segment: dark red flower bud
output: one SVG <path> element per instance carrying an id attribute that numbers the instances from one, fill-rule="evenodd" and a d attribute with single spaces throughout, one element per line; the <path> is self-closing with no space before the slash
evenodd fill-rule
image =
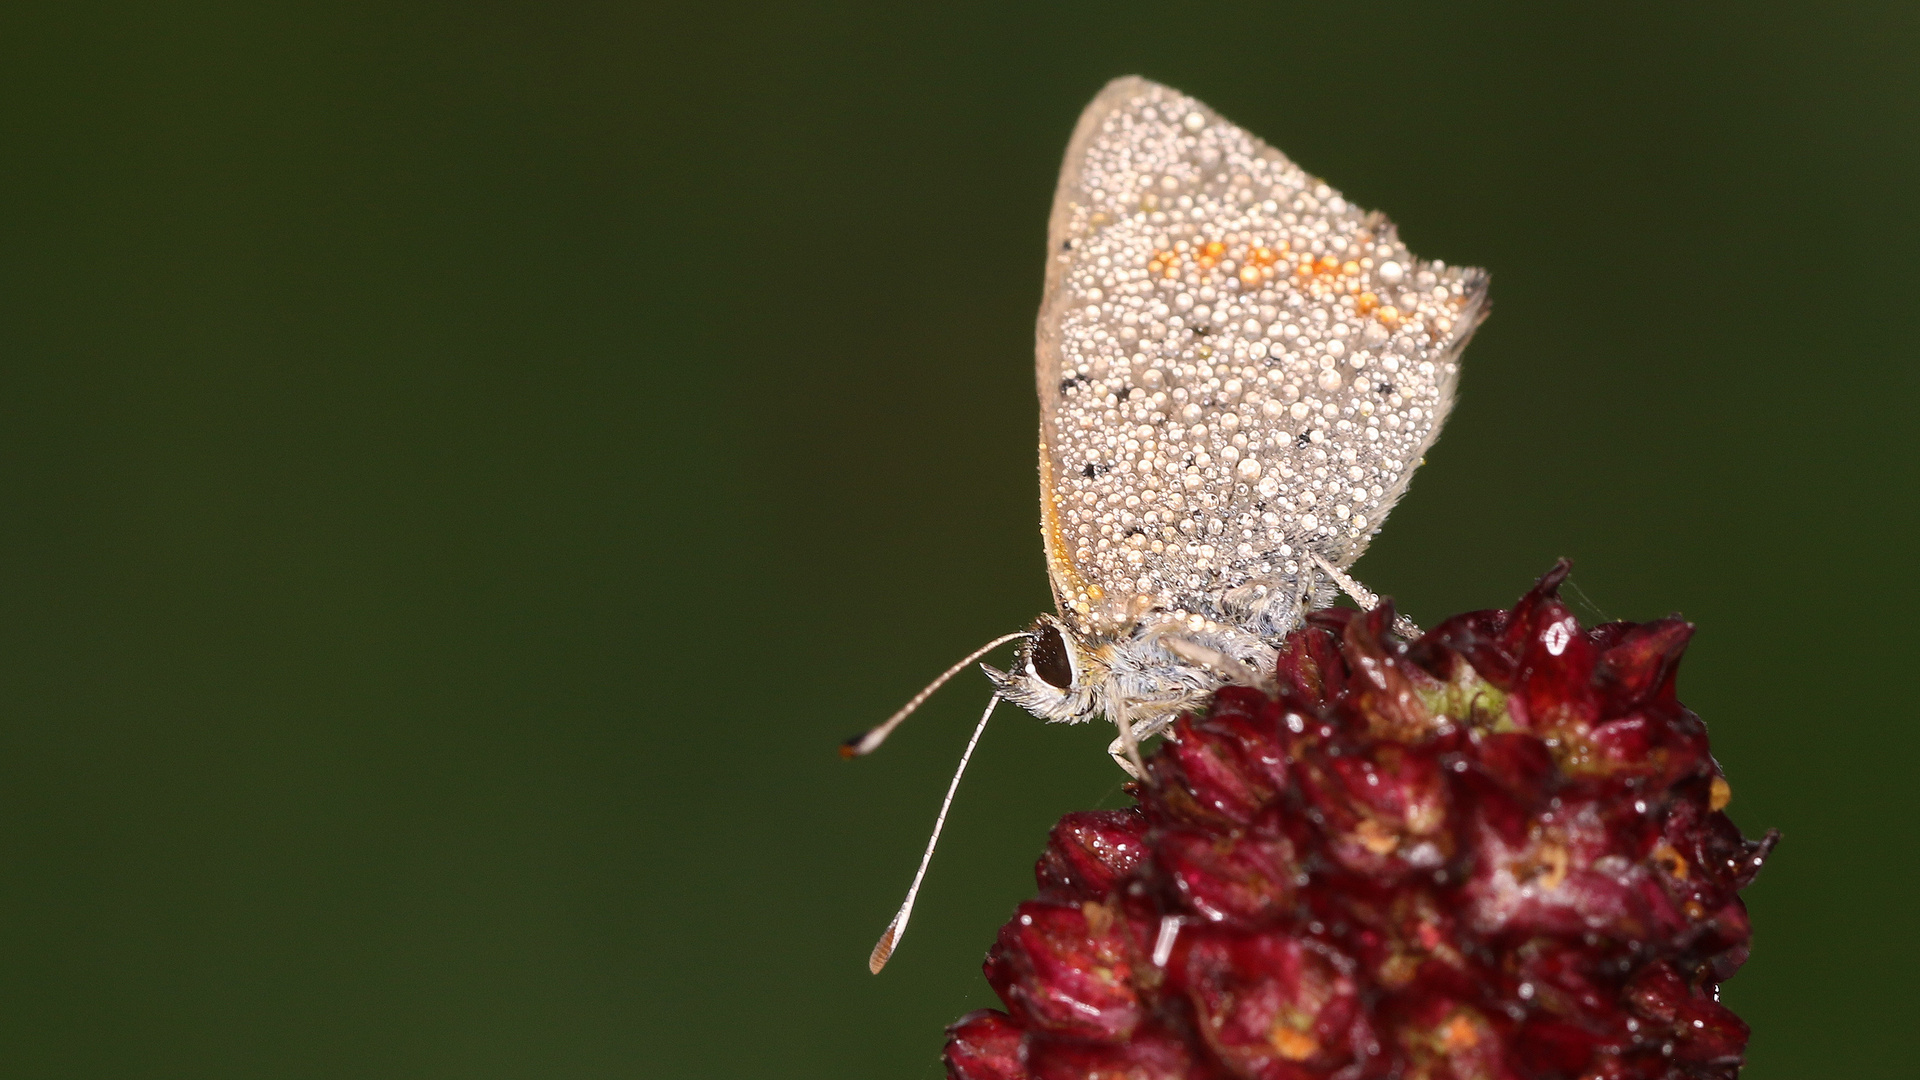
<path id="1" fill-rule="evenodd" d="M 1043 854 L 1034 870 L 1043 898 L 1075 901 L 1104 898 L 1117 882 L 1131 873 L 1148 851 L 1144 841 L 1146 823 L 1139 810 L 1070 812 L 1055 825 Z"/>
<path id="2" fill-rule="evenodd" d="M 1694 631 L 1693 626 L 1677 618 L 1670 617 L 1645 624 L 1611 623 L 1591 631 L 1602 650 L 1597 682 L 1610 699 L 1613 709 L 1624 709 L 1649 701 L 1671 703 L 1674 699 L 1674 680 L 1679 661 Z"/>
<path id="3" fill-rule="evenodd" d="M 1297 869 L 1292 842 L 1284 836 L 1262 837 L 1247 832 L 1225 837 L 1195 827 L 1172 827 L 1156 834 L 1155 855 L 1165 878 L 1181 893 L 1184 905 L 1206 920 L 1242 924 L 1262 922 L 1283 914 L 1292 898 Z"/>
<path id="4" fill-rule="evenodd" d="M 945 1055 L 949 1077 L 953 1080 L 1029 1080 L 1030 1075 L 1026 1068 L 1023 1049 L 1024 1029 L 1007 1015 L 996 1010 L 979 1010 L 965 1016 L 949 1027 Z"/>
<path id="5" fill-rule="evenodd" d="M 1133 974 L 1126 939 L 1116 931 L 1114 910 L 1095 901 L 1072 904 L 1032 901 L 1022 904 L 1015 917 L 1005 925 L 986 965 L 987 979 L 1020 1022 L 1063 1036 L 1117 1042 L 1129 1038 L 1145 1013 L 1132 983 Z"/>
<path id="6" fill-rule="evenodd" d="M 1320 1076 L 1370 1055 L 1378 1041 L 1367 1024 L 1354 962 L 1316 940 L 1274 933 L 1244 935 L 1197 929 L 1176 984 L 1186 992 L 1209 1048 L 1235 1076 Z"/>

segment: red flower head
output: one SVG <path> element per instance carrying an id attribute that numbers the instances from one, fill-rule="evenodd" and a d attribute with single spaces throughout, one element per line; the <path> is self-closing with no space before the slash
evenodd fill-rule
<path id="1" fill-rule="evenodd" d="M 1555 595 L 1569 568 L 1563 561 L 1512 609 L 1459 615 L 1412 642 L 1394 635 L 1392 609 L 1319 611 L 1281 649 L 1275 693 L 1235 686 L 1218 691 L 1204 716 L 1184 716 L 1151 758 L 1135 809 L 1069 814 L 1055 828 L 1035 871 L 1040 890 L 1003 928 L 984 969 L 1008 1011 L 977 1011 L 951 1027 L 945 1062 L 953 1080 L 1225 1080 L 1638 1080 L 1736 1077 L 1748 1028 L 1718 1001 L 1717 987 L 1745 961 L 1751 931 L 1738 891 L 1752 880 L 1778 835 L 1746 841 L 1723 812 L 1731 791 L 1709 753 L 1705 724 L 1675 699 L 1675 669 L 1693 628 L 1677 619 L 1582 628 Z"/>

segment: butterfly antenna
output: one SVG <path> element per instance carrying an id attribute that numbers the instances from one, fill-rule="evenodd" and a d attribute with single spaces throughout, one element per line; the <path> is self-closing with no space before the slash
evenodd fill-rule
<path id="1" fill-rule="evenodd" d="M 872 752 L 909 716 L 949 680 L 987 653 L 1010 641 L 1029 636 L 1027 630 L 1001 636 L 981 647 L 949 668 L 913 697 L 901 708 L 880 725 L 848 739 L 840 745 L 840 755 L 845 758 L 862 757 Z"/>
<path id="2" fill-rule="evenodd" d="M 990 699 L 964 750 L 941 805 L 933 830 L 920 863 L 901 907 L 871 952 L 869 959 L 870 973 L 878 974 L 891 957 L 904 933 L 918 893 L 927 870 L 961 779 L 980 738 L 1000 699 L 996 692 Z"/>

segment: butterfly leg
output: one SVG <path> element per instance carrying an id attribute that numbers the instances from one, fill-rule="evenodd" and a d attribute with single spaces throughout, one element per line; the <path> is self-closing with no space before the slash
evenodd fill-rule
<path id="1" fill-rule="evenodd" d="M 1137 755 L 1137 747 L 1145 739 L 1164 732 L 1172 723 L 1178 714 L 1170 712 L 1158 717 L 1138 722 L 1131 729 L 1133 745 Z M 1144 772 L 1135 770 L 1134 761 L 1126 756 L 1126 739 L 1117 736 L 1108 747 L 1109 754 L 1126 772 L 1137 780 L 1145 780 Z"/>
<path id="2" fill-rule="evenodd" d="M 1133 779 L 1145 781 L 1146 776 L 1144 763 L 1139 752 L 1135 726 L 1127 716 L 1124 709 L 1116 706 L 1112 718 L 1121 733 L 1109 747 L 1109 754 Z"/>
<path id="3" fill-rule="evenodd" d="M 1379 596 L 1327 561 L 1317 553 L 1309 552 L 1311 558 L 1324 573 L 1364 611 L 1371 611 L 1379 604 Z M 1405 637 L 1413 638 L 1421 635 L 1419 628 L 1407 616 L 1395 614 L 1394 629 Z"/>

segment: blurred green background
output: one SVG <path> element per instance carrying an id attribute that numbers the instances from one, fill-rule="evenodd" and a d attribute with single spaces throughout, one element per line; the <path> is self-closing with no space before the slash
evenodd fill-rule
<path id="1" fill-rule="evenodd" d="M 863 966 L 903 887 L 986 685 L 963 677 L 877 757 L 848 765 L 833 750 L 973 646 L 1049 604 L 1035 529 L 1031 339 L 1051 184 L 1074 117 L 1107 78 L 1136 71 L 1199 95 L 1365 204 L 1388 209 L 1418 252 L 1493 270 L 1494 314 L 1469 353 L 1461 407 L 1359 574 L 1422 619 L 1511 602 L 1557 555 L 1570 555 L 1589 618 L 1685 614 L 1700 624 L 1681 692 L 1710 723 L 1744 829 L 1787 836 L 1750 898 L 1758 942 L 1727 998 L 1754 1025 L 1750 1078 L 1911 1076 L 1916 725 L 1912 658 L 1920 16 L 1910 4 L 1141 4 L 759 7 L 707 4 L 47 5 L 0 15 L 0 1074 L 24 1077 L 937 1077 L 942 1025 L 993 1000 L 977 966 L 1058 813 L 1121 799 L 1100 729 L 1051 729 L 1008 711 L 984 740 L 903 951 L 880 979 Z"/>

